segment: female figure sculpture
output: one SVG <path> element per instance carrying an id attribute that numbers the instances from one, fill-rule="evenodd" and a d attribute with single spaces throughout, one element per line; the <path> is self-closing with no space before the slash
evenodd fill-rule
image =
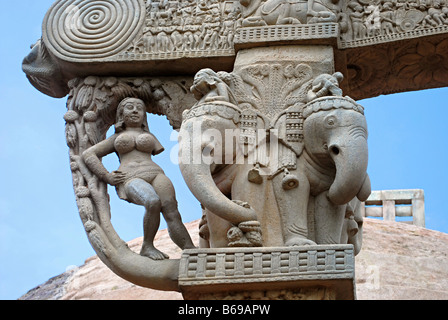
<path id="1" fill-rule="evenodd" d="M 140 254 L 155 260 L 167 259 L 169 257 L 154 247 L 153 242 L 160 223 L 160 213 L 161 211 L 167 223 L 171 239 L 182 249 L 194 248 L 191 238 L 182 222 L 178 210 L 174 187 L 161 168 L 151 159 L 151 155 L 160 154 L 164 149 L 155 136 L 150 133 L 147 122 L 145 105 L 142 100 L 135 98 L 126 98 L 118 105 L 115 128 L 115 134 L 86 150 L 83 154 L 83 160 L 91 171 L 103 181 L 116 187 L 117 194 L 122 199 L 135 204 L 144 206 L 146 210 L 144 218 L 144 235 L 143 244 Z M 109 172 L 99 159 L 115 151 L 120 159 L 120 165 L 117 171 Z"/>

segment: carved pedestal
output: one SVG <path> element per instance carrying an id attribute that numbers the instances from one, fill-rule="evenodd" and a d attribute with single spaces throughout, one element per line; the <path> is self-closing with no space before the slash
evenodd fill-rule
<path id="1" fill-rule="evenodd" d="M 355 299 L 354 251 L 352 245 L 318 245 L 316 246 L 288 247 L 254 248 L 196 249 L 184 251 L 180 262 L 179 283 L 184 299 L 188 300 L 213 299 L 274 299 L 297 300 L 311 299 L 328 300 Z"/>

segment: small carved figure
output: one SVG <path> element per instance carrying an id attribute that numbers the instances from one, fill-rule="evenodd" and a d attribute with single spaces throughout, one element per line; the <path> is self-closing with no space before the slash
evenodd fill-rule
<path id="1" fill-rule="evenodd" d="M 190 17 L 186 17 L 183 28 L 183 38 L 182 51 L 189 51 L 195 49 L 195 41 L 193 33 L 193 28 L 192 28 L 194 20 Z"/>
<path id="2" fill-rule="evenodd" d="M 444 24 L 442 9 L 440 8 L 440 4 L 436 2 L 437 3 L 434 3 L 433 7 L 428 8 L 427 14 L 425 17 L 425 21 L 433 27 L 436 27 Z"/>
<path id="3" fill-rule="evenodd" d="M 217 28 L 210 25 L 205 29 L 205 33 L 203 41 L 202 40 L 201 50 L 205 50 L 207 46 L 211 48 L 209 49 L 215 49 L 215 47 L 217 43 L 217 37 L 218 35 Z"/>
<path id="4" fill-rule="evenodd" d="M 381 13 L 380 12 L 381 24 L 381 35 L 394 33 L 394 27 L 395 23 L 394 12 L 392 8 L 392 3 L 390 2 L 385 2 L 383 5 L 383 9 Z"/>
<path id="5" fill-rule="evenodd" d="M 307 96 L 308 102 L 318 98 L 325 96 L 342 96 L 342 91 L 339 87 L 339 83 L 343 80 L 343 76 L 341 72 L 337 72 L 332 75 L 326 74 L 322 74 L 317 77 L 312 83 L 312 87 L 309 91 Z"/>
<path id="6" fill-rule="evenodd" d="M 161 168 L 151 159 L 151 155 L 160 154 L 164 149 L 155 136 L 150 133 L 147 123 L 145 105 L 142 100 L 135 98 L 127 98 L 122 100 L 118 107 L 115 127 L 116 133 L 107 139 L 102 141 L 86 150 L 83 154 L 83 160 L 91 171 L 101 180 L 116 187 L 117 194 L 122 199 L 135 204 L 144 206 L 146 210 L 144 218 L 144 235 L 143 244 L 140 254 L 155 260 L 167 259 L 169 257 L 154 247 L 153 242 L 160 223 L 160 211 L 167 222 L 170 238 L 182 249 L 194 248 L 191 238 L 182 222 L 177 206 L 174 187 Z M 115 151 L 120 159 L 120 165 L 117 171 L 109 172 L 99 159 Z"/>
<path id="7" fill-rule="evenodd" d="M 194 95 L 199 104 L 203 102 L 222 101 L 234 103 L 235 102 L 227 84 L 222 80 L 216 72 L 211 69 L 207 68 L 199 71 L 195 76 L 193 86 L 191 87 L 191 91 Z"/>
<path id="8" fill-rule="evenodd" d="M 441 18 L 445 25 L 448 24 L 448 7 L 444 6 L 442 9 L 442 14 Z"/>
<path id="9" fill-rule="evenodd" d="M 173 14 L 173 9 L 170 8 L 170 4 L 168 0 L 160 0 L 158 8 L 159 8 L 158 17 L 159 18 L 167 19 L 171 19 Z"/>
<path id="10" fill-rule="evenodd" d="M 358 3 L 354 1 L 352 1 L 348 3 L 348 8 L 349 6 L 352 10 L 353 11 L 349 14 L 352 24 L 353 36 L 353 40 L 364 38 L 366 34 L 366 28 L 363 21 L 365 12 L 364 13 L 364 8 Z"/>
<path id="11" fill-rule="evenodd" d="M 150 28 L 148 28 L 144 31 L 143 38 L 143 43 L 145 50 L 145 52 L 152 53 L 150 52 L 156 51 L 156 38 L 155 38 L 150 30 Z"/>

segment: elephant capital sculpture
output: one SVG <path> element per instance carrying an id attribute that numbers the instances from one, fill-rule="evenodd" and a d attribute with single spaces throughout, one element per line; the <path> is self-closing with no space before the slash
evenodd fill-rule
<path id="1" fill-rule="evenodd" d="M 181 129 L 180 151 L 183 156 L 194 157 L 193 150 L 196 143 L 196 154 L 208 153 L 210 162 L 181 162 L 180 168 L 188 186 L 202 204 L 204 212 L 201 228 L 202 246 L 223 247 L 235 245 L 230 238 L 237 234 L 234 227 L 241 224 L 258 222 L 255 227 L 259 232 L 256 245 L 271 246 L 300 246 L 305 245 L 351 243 L 355 245 L 355 253 L 360 251 L 362 219 L 358 205 L 370 195 L 370 181 L 367 172 L 368 157 L 367 136 L 367 126 L 362 107 L 349 97 L 343 97 L 337 83 L 343 79 L 340 73 L 319 75 L 301 83 L 301 98 L 275 115 L 264 114 L 262 110 L 243 102 L 242 93 L 238 87 L 243 85 L 243 78 L 235 73 L 216 73 L 209 70 L 215 80 L 199 84 L 206 71 L 199 72 L 192 90 L 197 93 L 199 88 L 209 87 L 197 96 L 198 103 L 185 113 Z M 228 131 L 236 134 L 229 136 Z"/>

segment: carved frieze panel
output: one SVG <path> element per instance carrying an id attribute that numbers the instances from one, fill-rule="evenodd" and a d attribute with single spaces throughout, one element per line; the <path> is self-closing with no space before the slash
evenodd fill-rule
<path id="1" fill-rule="evenodd" d="M 155 1 L 147 0 L 146 5 L 146 16 L 143 28 L 127 49 L 115 59 L 168 59 L 186 57 L 232 56 L 235 54 L 233 48 L 233 41 L 236 29 L 239 25 L 240 12 L 237 0 L 219 0 Z"/>
<path id="2" fill-rule="evenodd" d="M 66 84 L 70 79 L 92 75 L 105 76 L 112 74 L 119 76 L 161 76 L 187 74 L 191 76 L 203 68 L 211 68 L 215 70 L 231 71 L 238 51 L 252 47 L 299 44 L 317 44 L 331 46 L 334 50 L 336 71 L 342 72 L 346 80 L 341 85 L 347 94 L 355 98 L 365 98 L 387 93 L 438 87 L 446 84 L 439 79 L 446 78 L 443 63 L 439 71 L 431 71 L 431 64 L 436 66 L 437 54 L 423 63 L 409 62 L 413 69 L 420 65 L 419 74 L 433 73 L 439 80 L 422 82 L 422 86 L 399 83 L 409 68 L 400 71 L 383 69 L 387 64 L 400 65 L 408 60 L 396 60 L 400 55 L 395 47 L 416 47 L 418 42 L 422 42 L 421 49 L 429 42 L 436 46 L 445 38 L 448 31 L 448 0 L 376 0 L 372 1 L 362 0 L 190 0 L 183 1 L 167 0 L 116 0 L 107 2 L 96 0 L 57 0 L 49 10 L 44 20 L 42 40 L 38 42 L 23 63 L 23 68 L 33 85 L 46 94 L 61 98 L 69 92 Z M 381 58 L 385 49 L 388 53 Z"/>
<path id="3" fill-rule="evenodd" d="M 107 3 L 103 1 L 67 0 L 56 2 L 49 10 L 44 20 L 43 37 L 46 45 L 57 57 L 71 62 L 165 60 L 185 58 L 234 56 L 234 40 L 237 35 L 239 43 L 266 41 L 337 38 L 337 18 L 343 1 L 334 4 L 328 0 L 291 1 L 201 0 L 173 1 L 167 0 L 124 0 Z"/>
<path id="4" fill-rule="evenodd" d="M 338 34 L 338 28 L 337 21 L 344 1 L 315 0 L 303 1 L 298 0 L 288 1 L 269 0 L 265 1 L 259 0 L 246 0 L 240 2 L 242 15 L 241 26 L 238 30 L 235 39 L 235 48 L 258 45 L 269 43 L 280 43 L 283 41 L 294 42 L 298 42 L 318 40 L 321 43 L 330 43 L 336 45 L 336 41 Z"/>
<path id="5" fill-rule="evenodd" d="M 341 49 L 373 45 L 381 43 L 390 42 L 446 33 L 448 32 L 448 2 L 445 0 L 408 0 L 384 1 L 348 0 L 343 8 L 339 20 L 339 24 L 341 31 L 341 39 L 339 47 Z"/>
<path id="6" fill-rule="evenodd" d="M 56 2 L 49 11 L 44 21 L 44 37 L 46 44 L 53 53 L 60 58 L 77 62 L 100 61 L 163 60 L 184 58 L 234 56 L 234 44 L 241 45 L 252 43 L 324 39 L 337 39 L 339 34 L 339 49 L 373 45 L 381 43 L 409 39 L 448 32 L 448 5 L 446 0 L 409 0 L 387 1 L 345 0 L 336 1 L 324 0 L 294 0 L 290 1 L 268 0 L 191 0 L 183 1 L 161 0 L 131 0 L 113 1 L 108 4 L 101 1 L 66 0 Z"/>
<path id="7" fill-rule="evenodd" d="M 157 60 L 173 59 L 187 57 L 234 56 L 233 39 L 239 21 L 238 0 L 190 0 L 184 1 L 152 0 L 127 0 L 106 2 L 102 1 L 69 0 L 56 2 L 49 11 L 44 22 L 44 36 L 47 46 L 61 59 L 77 62 L 102 61 Z"/>

